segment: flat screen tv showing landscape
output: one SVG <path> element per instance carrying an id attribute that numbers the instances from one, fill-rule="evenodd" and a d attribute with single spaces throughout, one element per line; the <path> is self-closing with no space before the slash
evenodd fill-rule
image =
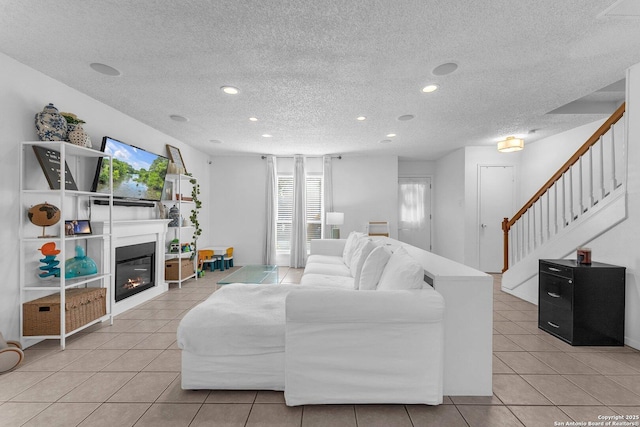
<path id="1" fill-rule="evenodd" d="M 169 161 L 167 157 L 161 156 L 122 142 L 105 135 L 102 142 L 101 151 L 113 156 L 113 198 L 154 201 L 161 201 Z M 93 184 L 92 191 L 102 193 L 108 192 L 109 184 L 109 159 L 100 158 L 98 164 Z"/>

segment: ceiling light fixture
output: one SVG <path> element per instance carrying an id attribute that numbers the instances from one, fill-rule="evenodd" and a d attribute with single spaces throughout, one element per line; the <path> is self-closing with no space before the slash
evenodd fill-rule
<path id="1" fill-rule="evenodd" d="M 510 152 L 519 151 L 524 148 L 524 140 L 521 138 L 517 138 L 510 136 L 504 140 L 497 142 L 497 148 L 499 152 L 506 153 Z"/>
<path id="2" fill-rule="evenodd" d="M 110 76 L 120 76 L 121 74 L 122 73 L 118 70 L 112 67 L 105 64 L 99 63 L 91 63 L 90 66 L 93 70 L 102 74 Z"/>
<path id="3" fill-rule="evenodd" d="M 253 122 L 259 121 L 258 120 L 258 118 L 254 117 L 250 117 L 249 120 Z"/>
<path id="4" fill-rule="evenodd" d="M 221 140 L 217 140 L 213 139 L 208 142 L 216 144 L 221 144 L 222 142 Z"/>
<path id="5" fill-rule="evenodd" d="M 436 84 L 430 84 L 422 88 L 422 92 L 427 93 L 431 93 L 437 90 L 440 87 Z"/>
<path id="6" fill-rule="evenodd" d="M 239 89 L 235 87 L 231 86 L 222 86 L 221 89 L 224 93 L 232 95 L 235 95 L 239 93 Z"/>
<path id="7" fill-rule="evenodd" d="M 189 119 L 185 117 L 178 115 L 174 115 L 176 114 L 168 116 L 173 120 L 179 122 L 187 122 Z"/>
<path id="8" fill-rule="evenodd" d="M 386 137 L 391 138 L 396 136 L 396 134 L 394 133 L 389 133 L 391 134 L 387 134 Z"/>
<path id="9" fill-rule="evenodd" d="M 364 116 L 360 116 L 356 118 L 356 120 L 361 121 L 367 120 L 366 119 L 366 117 Z"/>
<path id="10" fill-rule="evenodd" d="M 389 143 L 393 142 L 389 139 L 384 139 L 386 140 L 381 140 L 380 143 Z"/>
<path id="11" fill-rule="evenodd" d="M 398 117 L 397 120 L 402 121 L 406 121 L 411 120 L 416 117 L 415 116 L 410 114 L 406 114 Z"/>
<path id="12" fill-rule="evenodd" d="M 269 138 L 273 137 L 272 136 L 271 134 L 262 134 L 262 137 Z"/>

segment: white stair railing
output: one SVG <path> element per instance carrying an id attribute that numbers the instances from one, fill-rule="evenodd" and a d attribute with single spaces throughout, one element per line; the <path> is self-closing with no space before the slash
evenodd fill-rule
<path id="1" fill-rule="evenodd" d="M 533 251 L 550 240 L 564 229 L 577 221 L 591 209 L 613 196 L 626 180 L 626 142 L 624 136 L 625 104 L 622 104 L 615 112 L 511 219 L 505 218 L 502 225 L 504 236 L 504 265 L 503 272 Z"/>

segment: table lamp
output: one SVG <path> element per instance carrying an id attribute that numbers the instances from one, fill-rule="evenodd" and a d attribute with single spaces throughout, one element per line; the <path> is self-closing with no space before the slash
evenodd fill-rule
<path id="1" fill-rule="evenodd" d="M 336 212 L 326 212 L 326 224 L 331 226 L 332 233 L 331 231 L 331 237 L 335 239 L 340 239 L 340 229 L 335 227 L 336 225 L 340 225 L 344 224 L 344 213 Z"/>

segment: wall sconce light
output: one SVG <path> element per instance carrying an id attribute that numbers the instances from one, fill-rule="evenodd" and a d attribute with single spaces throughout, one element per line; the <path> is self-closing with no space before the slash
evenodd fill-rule
<path id="1" fill-rule="evenodd" d="M 498 151 L 504 153 L 518 151 L 522 150 L 524 147 L 524 140 L 520 138 L 516 138 L 511 136 L 497 143 L 497 147 Z"/>

